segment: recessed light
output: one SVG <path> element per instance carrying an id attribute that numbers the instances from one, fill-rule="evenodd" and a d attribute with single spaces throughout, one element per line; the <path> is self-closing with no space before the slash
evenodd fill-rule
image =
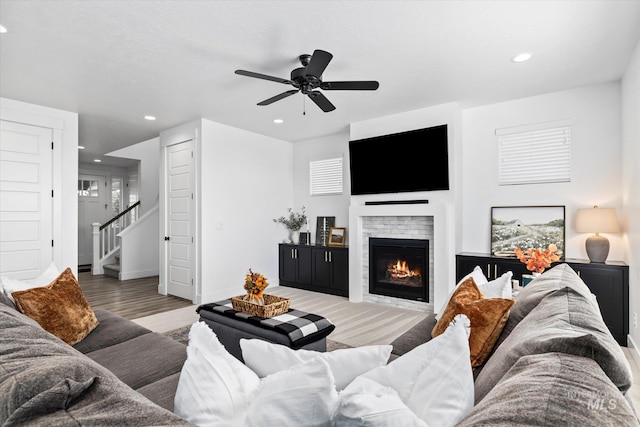
<path id="1" fill-rule="evenodd" d="M 282 119 L 275 119 L 272 121 L 276 124 L 281 124 L 285 121 Z"/>
<path id="2" fill-rule="evenodd" d="M 156 119 L 156 117 L 151 115 L 146 115 L 145 114 L 144 119 L 151 121 L 157 120 Z"/>
<path id="3" fill-rule="evenodd" d="M 80 145 L 79 144 L 77 148 L 81 150 L 85 149 L 85 147 Z"/>
<path id="4" fill-rule="evenodd" d="M 8 30 L 4 26 L 0 25 L 0 33 L 7 33 Z"/>
<path id="5" fill-rule="evenodd" d="M 524 52 L 526 53 L 521 53 L 515 56 L 510 60 L 513 62 L 518 63 L 528 61 L 530 58 L 531 60 L 532 54 L 530 53 L 528 53 Z"/>
<path id="6" fill-rule="evenodd" d="M 103 161 L 100 159 L 94 159 L 94 162 L 99 163 Z"/>

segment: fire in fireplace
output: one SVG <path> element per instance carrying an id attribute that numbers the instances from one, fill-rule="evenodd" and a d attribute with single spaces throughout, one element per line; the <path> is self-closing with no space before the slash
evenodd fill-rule
<path id="1" fill-rule="evenodd" d="M 428 302 L 428 289 L 429 247 L 429 240 L 411 239 L 369 238 L 369 293 Z"/>

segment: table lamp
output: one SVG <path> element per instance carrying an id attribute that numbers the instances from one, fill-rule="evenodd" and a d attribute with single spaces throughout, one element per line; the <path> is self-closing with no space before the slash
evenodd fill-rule
<path id="1" fill-rule="evenodd" d="M 610 247 L 609 240 L 605 237 L 598 234 L 602 232 L 608 233 L 619 232 L 620 230 L 615 209 L 611 208 L 599 208 L 597 205 L 592 208 L 579 209 L 577 213 L 576 222 L 576 232 L 595 233 L 595 235 L 588 237 L 585 245 L 588 256 L 591 262 L 598 263 L 604 263 L 608 255 Z"/>

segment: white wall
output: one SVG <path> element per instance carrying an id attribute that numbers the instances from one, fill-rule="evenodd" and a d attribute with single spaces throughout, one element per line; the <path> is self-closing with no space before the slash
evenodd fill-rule
<path id="1" fill-rule="evenodd" d="M 62 143 L 53 149 L 53 189 L 55 193 L 53 209 L 54 214 L 53 223 L 53 229 L 55 244 L 53 251 L 53 261 L 60 270 L 70 267 L 77 278 L 78 236 L 77 186 L 78 172 L 78 117 L 76 113 L 30 104 L 5 98 L 0 98 L 0 117 L 5 120 L 45 127 L 53 129 L 54 137 Z"/>
<path id="2" fill-rule="evenodd" d="M 631 59 L 622 81 L 622 139 L 623 183 L 622 190 L 624 207 L 623 218 L 623 229 L 626 233 L 625 241 L 627 249 L 625 260 L 630 267 L 630 332 L 631 342 L 636 349 L 636 353 L 640 358 L 640 328 L 634 327 L 633 320 L 634 313 L 640 316 L 640 168 L 640 46 L 639 42 Z"/>
<path id="3" fill-rule="evenodd" d="M 490 253 L 490 210 L 491 206 L 566 205 L 566 256 L 570 258 L 587 258 L 584 246 L 587 235 L 574 232 L 575 217 L 577 209 L 594 205 L 615 208 L 620 216 L 622 212 L 621 182 L 621 158 L 622 154 L 621 131 L 620 84 L 609 83 L 553 93 L 465 110 L 463 116 L 464 127 L 463 144 L 462 178 L 463 184 L 462 199 L 463 221 L 461 233 L 463 237 L 462 251 Z M 572 123 L 571 182 L 561 183 L 503 186 L 497 185 L 498 155 L 495 129 L 567 119 Z M 621 260 L 625 257 L 621 233 L 605 235 L 611 240 L 610 260 Z"/>
<path id="4" fill-rule="evenodd" d="M 349 221 L 349 203 L 350 198 L 349 183 L 349 158 L 348 147 L 349 133 L 345 132 L 293 144 L 293 185 L 295 205 L 288 205 L 298 212 L 301 207 L 305 206 L 311 234 L 311 241 L 315 242 L 316 221 L 318 216 L 336 216 L 336 227 L 348 227 Z M 309 162 L 331 158 L 335 158 L 343 156 L 343 168 L 344 192 L 340 195 L 334 195 L 310 196 L 309 185 Z M 280 224 L 281 240 L 287 237 L 287 229 Z M 285 207 L 277 216 L 288 215 Z M 306 227 L 302 227 L 301 231 L 306 231 Z"/>
<path id="5" fill-rule="evenodd" d="M 201 273 L 201 301 L 208 302 L 243 294 L 244 276 L 250 268 L 265 275 L 272 287 L 278 284 L 278 243 L 287 235 L 272 219 L 285 214 L 287 207 L 293 206 L 293 149 L 290 143 L 202 119 L 200 145 L 197 159 L 200 163 L 199 190 L 201 225 L 201 253 L 200 257 Z"/>
<path id="6" fill-rule="evenodd" d="M 139 185 L 138 192 L 141 203 L 140 210 L 141 215 L 145 213 L 154 206 L 158 200 L 159 194 L 159 179 L 160 149 L 159 138 L 153 138 L 107 154 L 107 155 L 112 156 L 139 160 Z"/>

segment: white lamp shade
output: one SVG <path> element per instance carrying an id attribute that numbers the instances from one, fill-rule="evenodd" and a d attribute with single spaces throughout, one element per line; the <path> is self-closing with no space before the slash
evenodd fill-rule
<path id="1" fill-rule="evenodd" d="M 611 208 L 599 208 L 595 205 L 594 208 L 579 209 L 577 213 L 576 222 L 576 232 L 595 233 L 610 233 L 619 232 L 620 229 L 615 209 Z"/>

